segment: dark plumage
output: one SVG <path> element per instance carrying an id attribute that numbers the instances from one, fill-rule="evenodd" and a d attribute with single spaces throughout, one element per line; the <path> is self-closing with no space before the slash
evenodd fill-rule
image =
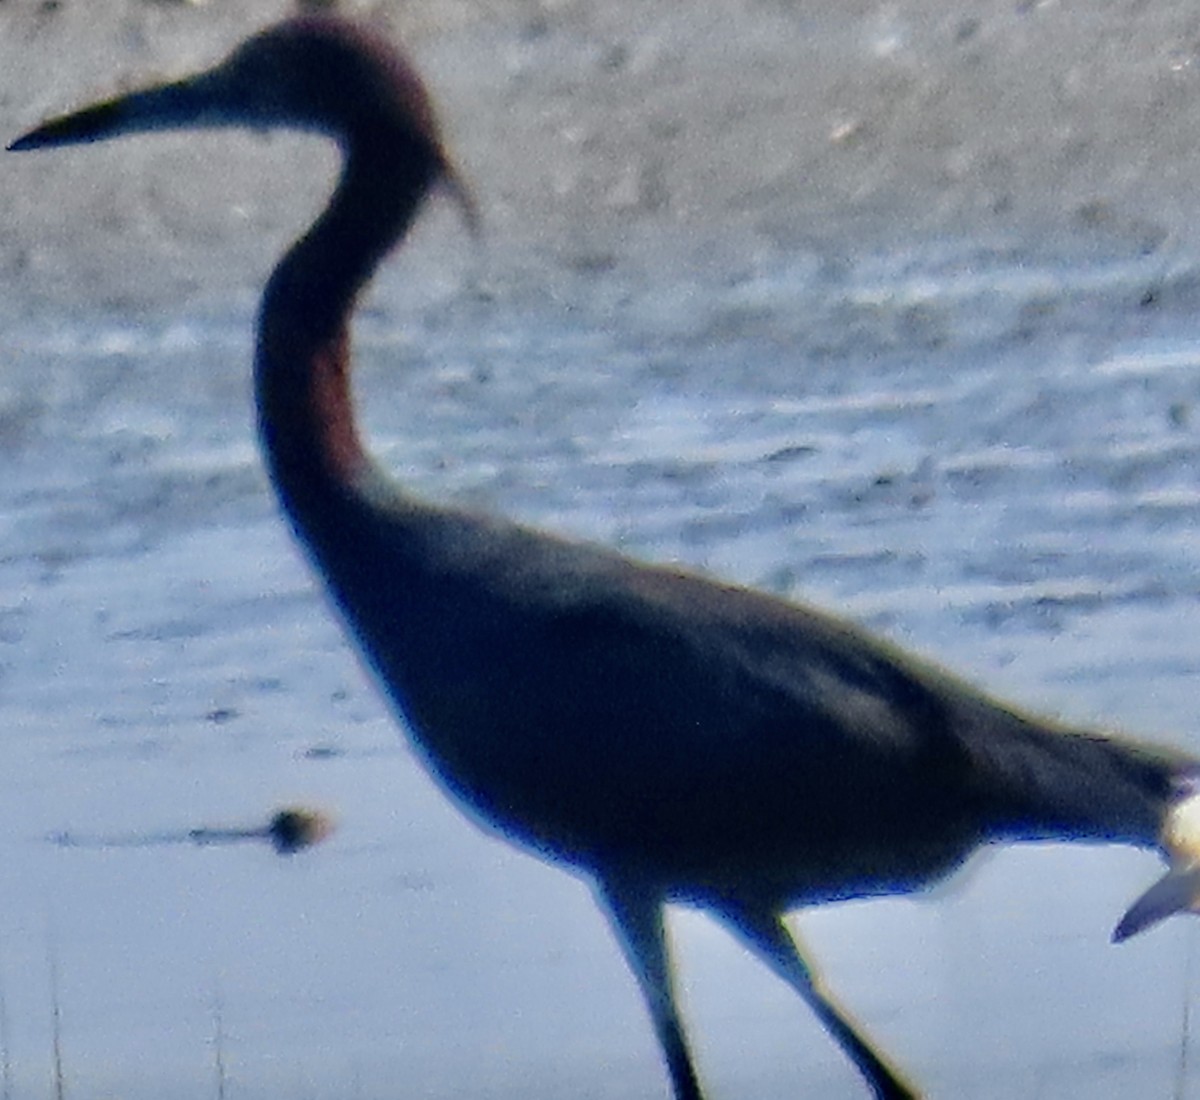
<path id="1" fill-rule="evenodd" d="M 255 377 L 262 445 L 283 509 L 356 642 L 434 775 L 474 820 L 589 877 L 612 921 L 647 1001 L 678 1100 L 702 1097 L 673 1000 L 660 920 L 664 901 L 679 900 L 706 907 L 804 996 L 880 1098 L 916 1096 L 816 983 L 781 919 L 788 908 L 836 899 L 914 890 L 947 874 L 982 843 L 1043 839 L 1118 842 L 1163 849 L 1189 864 L 1200 846 L 1193 824 L 1197 762 L 1184 754 L 1071 731 L 1014 711 L 847 623 L 808 608 L 471 513 L 424 503 L 405 494 L 374 465 L 359 441 L 351 396 L 348 319 L 359 291 L 437 185 L 450 185 L 471 209 L 444 152 L 423 86 L 405 59 L 370 33 L 334 18 L 292 20 L 251 39 L 208 74 L 110 101 L 49 122 L 10 146 L 25 150 L 163 128 L 209 125 L 291 126 L 320 131 L 338 140 L 346 159 L 329 206 L 277 266 L 263 297 Z M 1186 865 L 1138 903 L 1118 931 L 1123 936 L 1193 901 Z"/>

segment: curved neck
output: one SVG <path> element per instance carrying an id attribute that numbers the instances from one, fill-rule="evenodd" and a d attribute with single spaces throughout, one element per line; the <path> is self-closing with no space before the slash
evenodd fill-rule
<path id="1" fill-rule="evenodd" d="M 416 143 L 410 136 L 386 133 L 346 142 L 347 153 L 340 181 L 326 210 L 284 257 L 269 280 L 261 305 L 255 375 L 259 427 L 270 473 L 287 513 L 299 524 L 332 495 L 350 489 L 367 460 L 358 435 L 352 397 L 349 319 L 359 293 L 385 255 L 404 235 L 441 168 L 437 150 Z"/>

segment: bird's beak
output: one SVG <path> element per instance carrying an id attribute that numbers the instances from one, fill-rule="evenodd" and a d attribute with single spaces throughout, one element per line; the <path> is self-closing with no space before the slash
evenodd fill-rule
<path id="1" fill-rule="evenodd" d="M 234 67 L 221 64 L 215 68 L 181 80 L 128 93 L 49 120 L 8 144 L 8 151 L 24 151 L 103 141 L 120 136 L 175 129 L 250 125 L 246 104 L 248 97 L 245 85 Z M 473 192 L 453 164 L 443 155 L 439 183 L 460 209 L 469 235 L 477 241 L 482 237 L 482 219 Z"/>
<path id="2" fill-rule="evenodd" d="M 197 127 L 247 126 L 247 117 L 241 92 L 236 85 L 236 78 L 227 68 L 219 67 L 185 79 L 133 92 L 93 104 L 50 120 L 12 141 L 6 148 L 10 151 L 23 151 L 97 142 L 125 135 Z M 443 156 L 440 184 L 459 208 L 470 236 L 477 241 L 482 238 L 482 220 L 474 194 L 454 165 Z"/>
<path id="3" fill-rule="evenodd" d="M 229 124 L 236 121 L 222 109 L 227 98 L 222 94 L 225 82 L 220 69 L 182 80 L 122 95 L 47 121 L 9 144 L 8 151 L 21 151 L 100 141 L 123 135 L 196 126 Z"/>

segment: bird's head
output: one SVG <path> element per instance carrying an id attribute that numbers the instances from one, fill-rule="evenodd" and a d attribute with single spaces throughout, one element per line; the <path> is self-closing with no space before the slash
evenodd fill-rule
<path id="1" fill-rule="evenodd" d="M 94 142 L 129 134 L 208 127 L 288 128 L 319 132 L 337 139 L 346 149 L 364 153 L 393 152 L 427 158 L 435 176 L 456 195 L 472 227 L 476 218 L 470 195 L 443 150 L 434 113 L 425 86 L 408 60 L 382 38 L 359 25 L 335 17 L 303 16 L 286 21 L 254 35 L 213 68 L 185 78 L 120 95 L 49 120 L 11 143 L 7 148 L 18 151 Z M 398 143 L 409 148 L 381 150 L 380 145 Z"/>

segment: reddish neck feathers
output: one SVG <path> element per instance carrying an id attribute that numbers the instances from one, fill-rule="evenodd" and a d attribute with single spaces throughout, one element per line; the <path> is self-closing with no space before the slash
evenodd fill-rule
<path id="1" fill-rule="evenodd" d="M 352 484 L 365 459 L 365 453 L 358 435 L 352 388 L 349 331 L 344 325 L 328 339 L 300 352 L 306 365 L 303 375 L 277 389 L 267 388 L 274 397 L 262 407 L 263 428 L 271 437 L 273 466 L 280 475 L 289 473 L 300 477 L 325 479 L 344 484 Z M 263 358 L 284 357 L 287 353 L 276 347 L 259 350 Z"/>
<path id="2" fill-rule="evenodd" d="M 402 238 L 442 167 L 438 149 L 407 134 L 373 134 L 361 140 L 343 140 L 349 150 L 340 183 L 326 211 L 280 262 L 267 286 L 260 315 L 256 376 L 259 423 L 272 477 L 288 511 L 300 524 L 334 494 L 344 499 L 367 460 L 358 435 L 352 395 L 349 321 L 358 293 L 386 253 Z"/>

